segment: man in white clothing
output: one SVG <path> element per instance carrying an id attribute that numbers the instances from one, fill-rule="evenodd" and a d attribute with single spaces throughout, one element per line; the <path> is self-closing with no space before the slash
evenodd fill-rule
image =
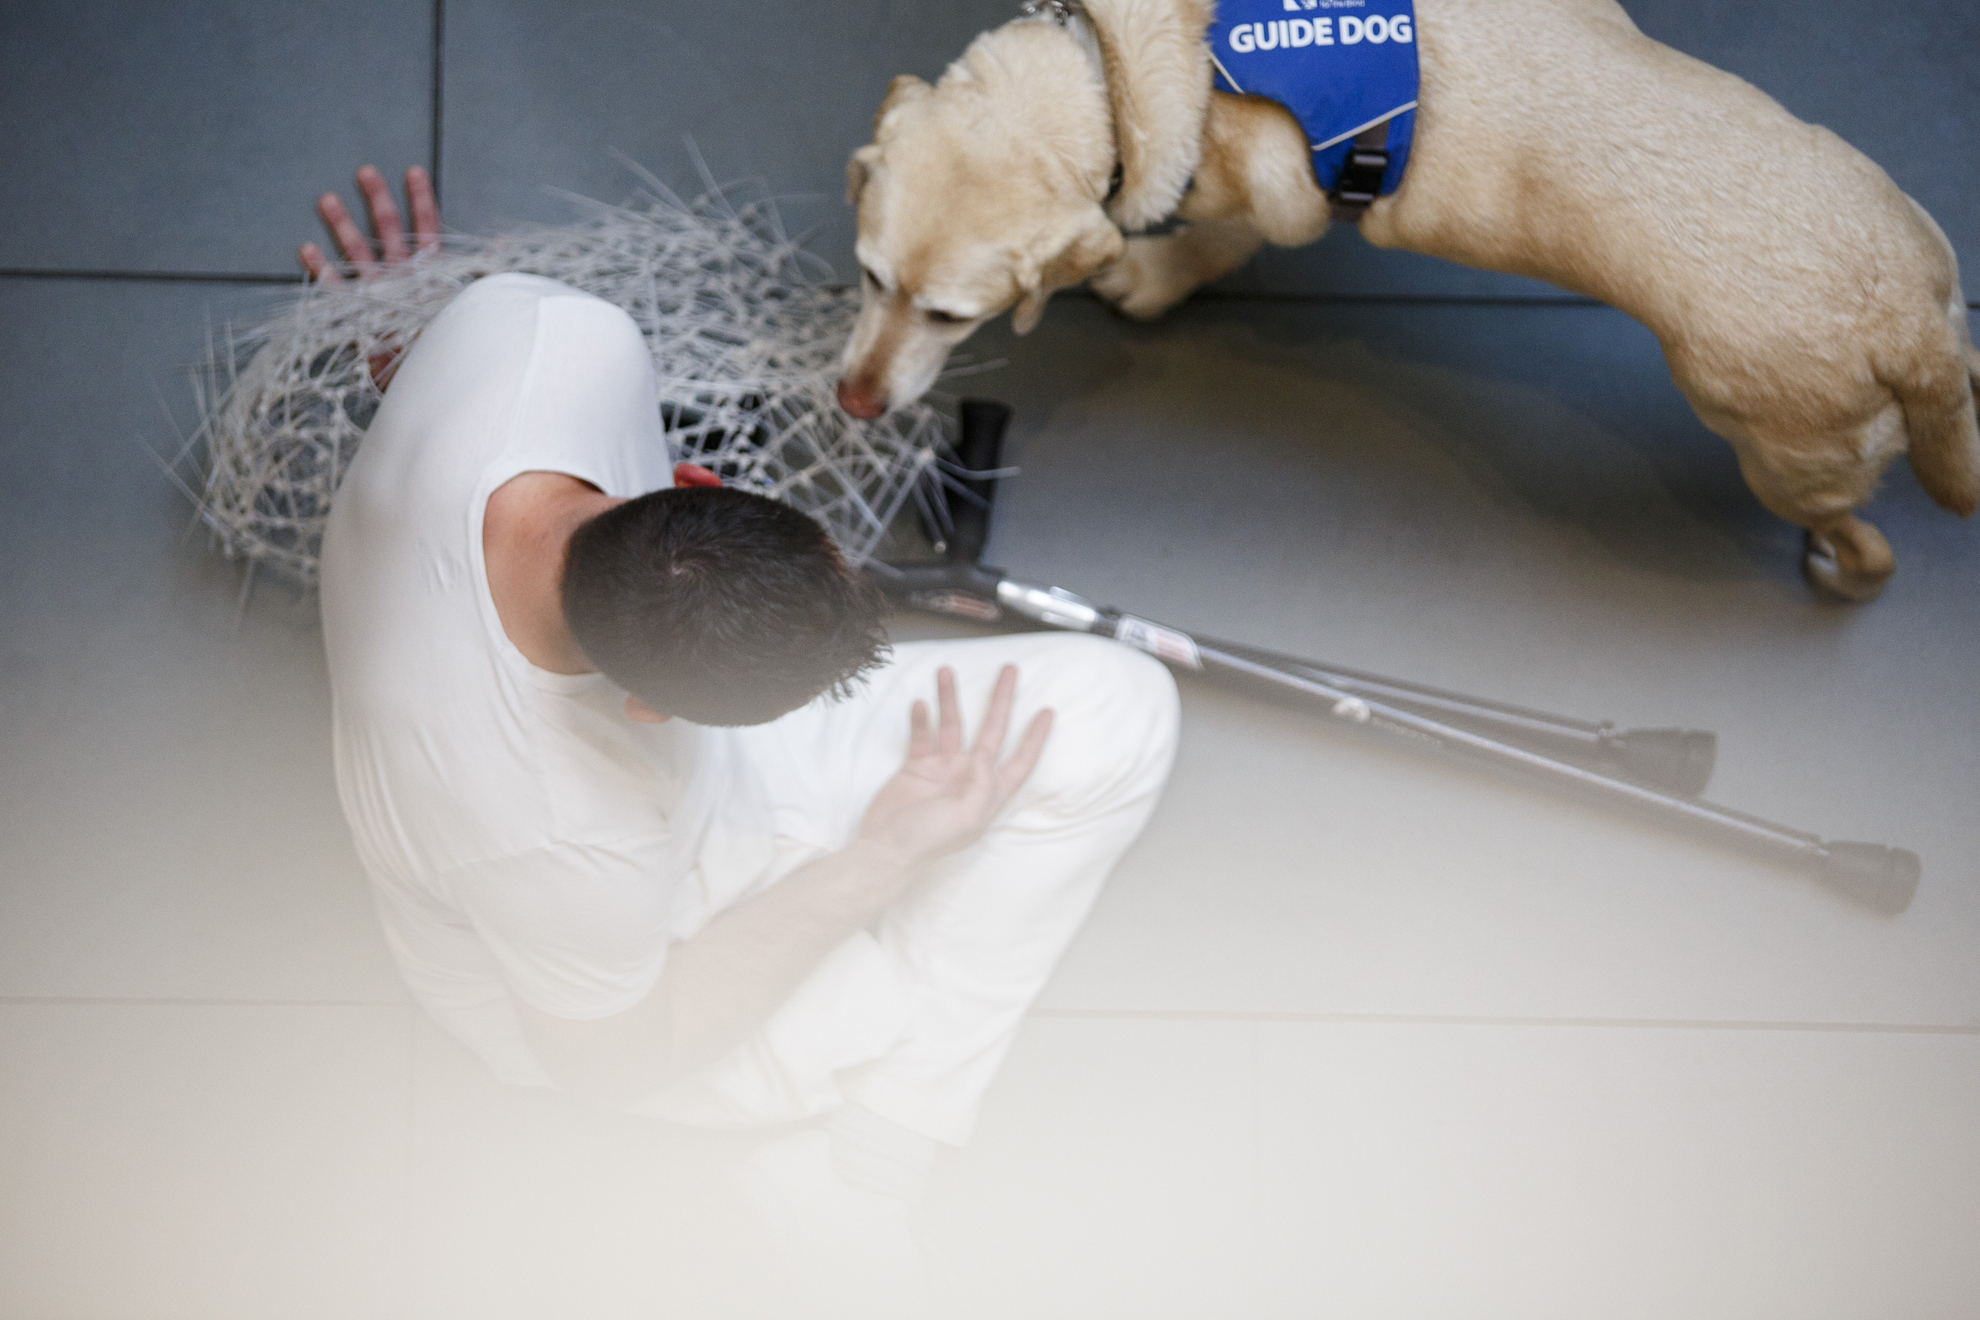
<path id="1" fill-rule="evenodd" d="M 821 1121 L 764 1165 L 769 1182 L 803 1180 L 807 1162 L 876 1195 L 911 1204 L 936 1143 L 961 1144 L 1019 1022 L 1158 797 L 1176 746 L 1177 700 L 1168 671 L 1144 655 L 1096 638 L 1041 634 L 885 647 L 873 593 L 813 522 L 785 506 L 732 490 L 673 487 L 647 346 L 629 317 L 603 301 L 536 276 L 498 275 L 470 285 L 407 350 L 338 496 L 323 544 L 322 608 L 333 691 L 338 788 L 394 955 L 420 1004 L 511 1084 L 557 1086 L 663 1119 L 721 1127 Z M 406 249 L 384 181 L 368 169 L 359 175 L 387 259 Z M 365 242 L 339 208 L 324 208 L 348 258 Z M 964 738 L 960 693 L 988 703 L 973 743 Z M 437 216 L 413 175 L 413 214 Z"/>

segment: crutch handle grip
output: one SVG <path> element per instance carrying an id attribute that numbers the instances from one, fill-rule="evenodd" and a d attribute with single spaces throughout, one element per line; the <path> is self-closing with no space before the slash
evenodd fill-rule
<path id="1" fill-rule="evenodd" d="M 968 472 L 992 472 L 1000 467 L 1004 434 L 1013 414 L 1011 408 L 999 401 L 967 397 L 959 403 L 959 433 L 954 452 L 958 463 Z M 996 477 L 957 477 L 957 484 L 975 498 L 956 500 L 950 509 L 950 523 L 945 556 L 951 563 L 974 564 L 982 555 L 988 543 Z"/>
<path id="2" fill-rule="evenodd" d="M 1708 731 L 1667 728 L 1626 730 L 1603 739 L 1623 772 L 1630 777 L 1689 797 L 1702 793 L 1711 780 L 1716 758 L 1716 735 Z"/>

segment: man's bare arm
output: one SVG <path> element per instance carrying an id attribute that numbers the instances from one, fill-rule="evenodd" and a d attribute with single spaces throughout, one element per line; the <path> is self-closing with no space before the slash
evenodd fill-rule
<path id="1" fill-rule="evenodd" d="M 925 703 L 914 703 L 909 754 L 901 771 L 877 794 L 849 847 L 805 864 L 765 892 L 720 915 L 693 938 L 673 947 L 661 980 L 638 1005 L 612 1017 L 590 1021 L 559 1018 L 520 1006 L 526 1034 L 539 1061 L 561 1088 L 611 1103 L 628 1103 L 717 1060 L 760 1026 L 827 954 L 904 895 L 935 859 L 975 843 L 1034 769 L 1050 731 L 1050 711 L 1033 718 L 1011 758 L 999 765 L 1015 694 L 1016 670 L 1006 667 L 999 679 L 976 744 L 964 749 L 953 674 L 945 668 L 938 678 L 939 723 L 931 730 Z"/>

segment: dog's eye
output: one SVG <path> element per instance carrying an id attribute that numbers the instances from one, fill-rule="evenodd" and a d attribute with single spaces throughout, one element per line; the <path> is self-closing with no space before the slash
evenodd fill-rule
<path id="1" fill-rule="evenodd" d="M 872 288 L 877 291 L 884 291 L 884 286 L 878 278 L 870 269 L 862 266 L 861 270 L 864 281 Z"/>
<path id="2" fill-rule="evenodd" d="M 938 309 L 930 309 L 927 313 L 928 318 L 934 323 L 947 325 L 962 324 L 971 318 L 958 315 Z"/>

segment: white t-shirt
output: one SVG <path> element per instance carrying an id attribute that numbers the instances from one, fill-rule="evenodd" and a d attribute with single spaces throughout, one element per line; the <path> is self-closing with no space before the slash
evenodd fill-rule
<path id="1" fill-rule="evenodd" d="M 630 317 L 608 303 L 547 279 L 505 273 L 470 285 L 423 332 L 407 354 L 338 493 L 323 543 L 321 601 L 334 704 L 335 759 L 340 797 L 373 886 L 388 942 L 416 999 L 512 1083 L 542 1083 L 509 997 L 556 1017 L 602 1018 L 632 1007 L 659 978 L 668 946 L 765 881 L 771 845 L 761 796 L 731 731 L 633 722 L 623 715 L 624 692 L 601 675 L 561 676 L 531 665 L 505 634 L 488 591 L 481 532 L 488 496 L 512 476 L 534 469 L 569 474 L 624 498 L 673 484 L 648 349 Z"/>

